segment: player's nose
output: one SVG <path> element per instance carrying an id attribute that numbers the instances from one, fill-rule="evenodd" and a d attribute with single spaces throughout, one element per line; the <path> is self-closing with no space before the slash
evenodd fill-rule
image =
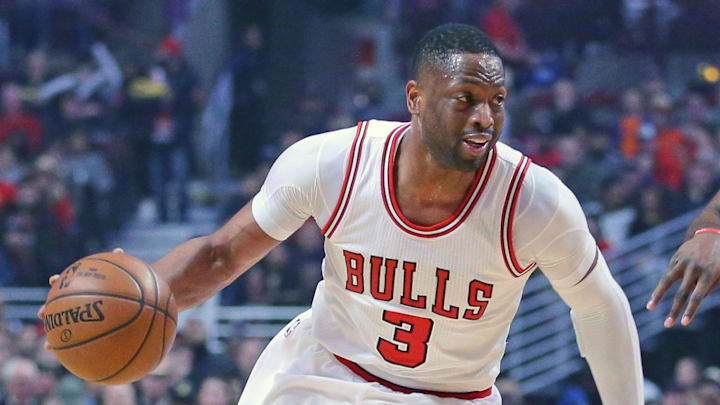
<path id="1" fill-rule="evenodd" d="M 490 107 L 487 103 L 478 103 L 475 107 L 470 117 L 470 122 L 471 126 L 475 128 L 480 128 L 484 130 L 491 128 L 494 124 L 494 119 L 493 119 Z"/>

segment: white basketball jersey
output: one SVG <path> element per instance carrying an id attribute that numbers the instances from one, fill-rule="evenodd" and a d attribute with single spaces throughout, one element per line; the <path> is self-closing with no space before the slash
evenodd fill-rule
<path id="1" fill-rule="evenodd" d="M 511 322 L 519 305 L 524 284 L 536 263 L 520 264 L 514 255 L 511 232 L 517 197 L 531 160 L 499 141 L 479 171 L 467 195 L 453 216 L 433 226 L 418 226 L 404 217 L 397 204 L 393 181 L 394 161 L 399 142 L 407 132 L 409 124 L 370 121 L 359 124 L 349 155 L 342 189 L 329 219 L 319 224 L 325 236 L 324 280 L 318 285 L 312 306 L 313 330 L 319 342 L 336 355 L 355 363 L 371 374 L 409 388 L 451 392 L 479 391 L 491 387 L 498 374 Z"/>

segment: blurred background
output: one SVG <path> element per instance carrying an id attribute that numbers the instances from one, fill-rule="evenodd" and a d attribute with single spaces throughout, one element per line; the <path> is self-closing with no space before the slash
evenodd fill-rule
<path id="1" fill-rule="evenodd" d="M 102 388 L 71 377 L 43 347 L 43 331 L 34 314 L 47 293 L 47 278 L 84 255 L 117 247 L 150 262 L 186 239 L 213 231 L 256 194 L 272 161 L 289 145 L 308 135 L 349 126 L 366 119 L 408 120 L 404 92 L 414 44 L 425 31 L 443 22 L 462 22 L 483 28 L 503 53 L 509 86 L 508 113 L 503 140 L 559 175 L 580 199 L 595 237 L 629 298 L 641 336 L 648 405 L 720 405 L 720 292 L 705 301 L 691 328 L 662 328 L 668 304 L 651 313 L 643 308 L 691 219 L 720 187 L 720 0 L 86 0 L 0 0 L 0 325 L 0 404 L 88 405 L 179 404 L 223 405 L 236 403 L 251 368 L 270 337 L 310 303 L 320 275 L 322 236 L 310 223 L 222 293 L 198 309 L 183 313 L 179 335 L 169 356 L 151 375 L 132 385 Z M 578 354 L 567 309 L 541 277 L 532 276 L 511 332 L 499 386 L 506 404 L 600 404 L 588 368 Z"/>

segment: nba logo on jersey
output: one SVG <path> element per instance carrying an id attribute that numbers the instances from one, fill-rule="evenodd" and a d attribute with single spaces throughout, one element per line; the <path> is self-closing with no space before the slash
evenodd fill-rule
<path id="1" fill-rule="evenodd" d="M 296 318 L 294 322 L 287 327 L 284 332 L 284 337 L 287 338 L 290 336 L 299 325 L 300 323 L 300 319 L 298 318 Z"/>

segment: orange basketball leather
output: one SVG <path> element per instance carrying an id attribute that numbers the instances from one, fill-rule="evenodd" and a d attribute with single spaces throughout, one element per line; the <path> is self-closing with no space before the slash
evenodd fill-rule
<path id="1" fill-rule="evenodd" d="M 49 344 L 60 361 L 68 370 L 84 379 L 103 384 L 120 384 L 137 380 L 154 369 L 170 348 L 175 336 L 177 309 L 168 285 L 154 273 L 150 267 L 139 259 L 120 253 L 101 253 L 78 260 L 62 272 L 59 280 L 54 283 L 47 298 L 44 323 Z"/>

